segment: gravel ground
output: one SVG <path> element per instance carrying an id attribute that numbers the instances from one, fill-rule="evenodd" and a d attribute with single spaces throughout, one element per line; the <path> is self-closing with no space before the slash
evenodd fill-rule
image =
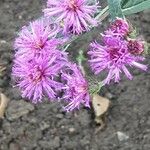
<path id="1" fill-rule="evenodd" d="M 149 75 L 150 71 L 141 74 L 141 72 L 137 70 L 132 70 L 135 77 L 132 82 L 123 78 L 121 84 L 112 85 L 108 87 L 103 88 L 101 93 L 107 97 L 112 101 L 112 105 L 109 111 L 109 114 L 107 118 L 107 127 L 102 131 L 95 133 L 98 127 L 95 124 L 93 116 L 93 111 L 83 108 L 78 111 L 70 113 L 64 113 L 61 108 L 61 104 L 57 103 L 50 103 L 46 102 L 37 106 L 35 106 L 23 100 L 20 96 L 19 92 L 16 88 L 12 88 L 11 74 L 11 68 L 13 56 L 12 44 L 18 30 L 29 21 L 38 18 L 42 14 L 41 10 L 45 3 L 41 0 L 0 0 L 0 61 L 6 66 L 6 70 L 2 76 L 0 76 L 0 90 L 8 96 L 11 101 L 9 104 L 5 114 L 5 118 L 0 120 L 0 150 L 149 150 L 150 148 L 150 77 Z M 150 17 L 149 19 L 150 11 L 146 11 L 130 17 L 131 21 L 147 41 L 150 42 L 150 34 L 149 29 Z M 78 48 L 86 49 L 90 41 L 98 36 L 97 30 L 101 31 L 106 26 L 103 25 L 89 34 L 84 35 L 80 40 L 76 41 L 72 47 L 72 54 L 76 54 Z M 150 64 L 150 60 L 148 58 L 146 63 Z"/>

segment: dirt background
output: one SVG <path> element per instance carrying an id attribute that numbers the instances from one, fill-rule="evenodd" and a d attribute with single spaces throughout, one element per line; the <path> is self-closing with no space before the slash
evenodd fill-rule
<path id="1" fill-rule="evenodd" d="M 0 150 L 149 150 L 150 148 L 150 80 L 149 71 L 145 73 L 141 73 L 139 70 L 132 70 L 134 77 L 132 82 L 123 77 L 121 84 L 116 84 L 102 89 L 101 94 L 106 96 L 112 101 L 112 105 L 109 111 L 109 114 L 107 118 L 107 127 L 102 131 L 95 134 L 96 129 L 98 128 L 94 122 L 93 111 L 82 108 L 78 111 L 70 113 L 64 113 L 61 108 L 61 104 L 57 103 L 58 102 L 52 103 L 46 102 L 37 106 L 31 104 L 22 100 L 18 90 L 16 88 L 12 88 L 11 75 L 11 68 L 13 56 L 12 44 L 17 32 L 20 28 L 28 22 L 37 18 L 42 14 L 41 10 L 44 6 L 45 2 L 41 0 L 0 0 L 0 63 L 7 67 L 0 79 L 0 90 L 8 96 L 10 100 L 8 107 L 5 114 L 5 118 L 0 120 Z M 150 17 L 150 12 L 148 10 L 130 17 L 131 22 L 136 26 L 140 34 L 150 43 L 150 33 L 149 29 Z M 80 40 L 76 41 L 71 49 L 76 53 L 79 48 L 86 49 L 92 38 L 98 38 L 98 32 L 102 31 L 105 26 L 105 23 L 97 29 L 88 34 L 84 35 Z M 119 131 L 124 135 L 118 136 Z M 150 59 L 147 59 L 147 63 L 150 64 Z"/>

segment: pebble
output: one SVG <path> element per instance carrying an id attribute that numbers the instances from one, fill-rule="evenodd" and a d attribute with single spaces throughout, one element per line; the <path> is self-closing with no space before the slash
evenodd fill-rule
<path id="1" fill-rule="evenodd" d="M 4 40 L 0 40 L 0 44 L 5 44 L 8 43 Z"/>
<path id="2" fill-rule="evenodd" d="M 112 94 L 109 92 L 108 91 L 105 95 L 108 99 L 112 99 L 114 97 L 113 94 Z"/>
<path id="3" fill-rule="evenodd" d="M 29 113 L 29 112 L 34 110 L 34 106 L 29 103 L 24 101 L 25 100 L 21 100 L 19 101 L 10 101 L 8 108 L 6 111 L 6 116 L 8 120 L 12 121 L 21 117 L 22 116 L 23 116 Z"/>
<path id="4" fill-rule="evenodd" d="M 118 139 L 121 143 L 121 141 L 125 141 L 129 139 L 129 135 L 128 137 L 125 133 L 118 131 L 117 134 Z"/>
<path id="5" fill-rule="evenodd" d="M 75 128 L 71 127 L 70 129 L 69 127 L 69 132 L 72 133 L 76 132 L 75 131 Z"/>
<path id="6" fill-rule="evenodd" d="M 65 129 L 65 125 L 64 127 L 62 124 L 61 129 Z"/>
<path id="7" fill-rule="evenodd" d="M 23 18 L 22 15 L 19 15 L 18 18 L 19 19 L 21 20 Z"/>
<path id="8" fill-rule="evenodd" d="M 61 119 L 63 118 L 63 114 L 58 114 L 57 113 L 56 118 Z"/>
<path id="9" fill-rule="evenodd" d="M 50 127 L 50 124 L 49 124 L 44 121 L 42 121 L 39 126 L 40 126 L 40 128 L 42 131 Z"/>

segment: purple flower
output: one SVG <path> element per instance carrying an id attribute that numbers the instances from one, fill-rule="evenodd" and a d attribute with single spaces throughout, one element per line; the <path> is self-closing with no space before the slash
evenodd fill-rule
<path id="1" fill-rule="evenodd" d="M 97 26 L 97 22 L 93 17 L 97 10 L 97 3 L 94 5 L 90 5 L 88 2 L 88 0 L 48 0 L 46 9 L 44 9 L 45 16 L 54 17 L 56 18 L 56 22 L 58 22 L 61 24 L 63 24 L 63 31 L 64 33 L 68 33 L 79 34 L 85 31 L 89 30 L 90 26 Z"/>
<path id="2" fill-rule="evenodd" d="M 29 99 L 34 103 L 40 102 L 42 101 L 42 97 L 47 95 L 49 97 L 48 98 L 52 99 L 56 98 L 57 91 L 61 89 L 62 88 L 62 84 L 56 80 L 60 72 L 60 71 L 65 64 L 65 61 L 60 61 L 60 56 L 59 56 L 56 54 L 55 54 L 48 57 L 43 58 L 41 57 L 27 57 L 23 59 L 20 59 L 20 57 L 18 57 L 14 60 L 14 64 L 12 72 L 13 76 L 17 83 L 17 85 L 20 89 L 22 93 L 22 97 L 25 97 Z"/>
<path id="3" fill-rule="evenodd" d="M 120 41 L 125 39 L 123 38 L 125 37 L 122 37 L 120 33 L 114 33 L 114 32 L 110 30 L 106 30 L 105 33 L 106 34 L 101 34 L 102 36 L 102 43 L 103 41 L 104 45 L 111 46 L 115 46 L 119 45 Z"/>
<path id="4" fill-rule="evenodd" d="M 127 68 L 127 66 L 134 66 L 145 71 L 146 69 L 147 71 L 147 66 L 140 63 L 139 62 L 139 61 L 143 61 L 145 59 L 141 56 L 138 56 L 134 55 L 129 52 L 128 43 L 126 40 L 122 39 L 122 37 L 118 36 L 112 36 L 106 35 L 105 41 L 105 45 L 103 46 L 95 42 L 91 43 L 91 49 L 88 53 L 90 56 L 90 60 L 89 60 L 91 67 L 95 74 L 99 74 L 101 71 L 106 70 L 108 71 L 108 74 L 105 80 L 104 79 L 104 84 L 109 84 L 112 79 L 114 79 L 116 83 L 120 81 L 120 73 L 124 72 L 128 79 L 129 77 L 130 81 L 133 77 Z"/>
<path id="5" fill-rule="evenodd" d="M 113 22 L 111 24 L 109 28 L 109 30 L 113 31 L 114 33 L 118 33 L 124 36 L 126 36 L 129 32 L 129 25 L 127 21 L 121 18 L 115 18 L 117 19 Z"/>
<path id="6" fill-rule="evenodd" d="M 53 51 L 54 48 L 55 50 L 59 43 L 60 45 L 61 43 L 61 41 L 55 38 L 56 33 L 57 35 L 58 30 L 55 24 L 49 24 L 51 23 L 47 21 L 49 20 L 43 18 L 33 22 L 31 22 L 29 26 L 24 26 L 19 34 L 20 35 L 16 38 L 14 46 L 17 51 L 16 55 L 26 55 L 23 57 L 28 57 L 29 55 L 38 56 L 42 56 L 48 54 L 48 53 Z"/>
<path id="7" fill-rule="evenodd" d="M 130 39 L 127 44 L 128 48 L 128 50 L 131 54 L 138 55 L 142 54 L 144 51 L 144 42 L 139 40 Z"/>
<path id="8" fill-rule="evenodd" d="M 64 88 L 63 86 L 64 91 L 64 95 L 63 99 L 64 99 L 70 103 L 64 108 L 64 109 L 69 112 L 77 108 L 78 110 L 80 106 L 80 104 L 84 104 L 86 107 L 90 107 L 89 104 L 90 99 L 90 95 L 88 91 L 88 84 L 86 80 L 79 69 L 76 64 L 69 64 L 65 71 L 63 72 L 62 73 L 62 79 L 65 84 Z"/>

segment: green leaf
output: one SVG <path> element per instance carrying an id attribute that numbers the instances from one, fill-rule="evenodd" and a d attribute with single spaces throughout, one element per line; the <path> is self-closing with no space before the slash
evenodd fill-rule
<path id="1" fill-rule="evenodd" d="M 133 39 L 137 39 L 136 38 L 138 35 L 136 28 L 132 30 L 133 31 L 129 33 L 128 37 Z"/>
<path id="2" fill-rule="evenodd" d="M 145 42 L 144 45 L 144 53 L 145 55 L 149 55 L 150 53 L 150 43 Z"/>
<path id="3" fill-rule="evenodd" d="M 122 9 L 127 8 L 128 8 L 138 4 L 146 0 L 121 0 L 121 8 L 124 8 Z"/>
<path id="4" fill-rule="evenodd" d="M 121 0 L 107 0 L 109 8 L 109 11 L 111 16 L 113 20 L 117 17 L 124 18 L 121 7 Z"/>
<path id="5" fill-rule="evenodd" d="M 122 11 L 124 15 L 128 15 L 136 13 L 142 11 L 146 9 L 149 9 L 150 7 L 150 0 L 122 0 L 121 3 L 121 5 Z"/>

